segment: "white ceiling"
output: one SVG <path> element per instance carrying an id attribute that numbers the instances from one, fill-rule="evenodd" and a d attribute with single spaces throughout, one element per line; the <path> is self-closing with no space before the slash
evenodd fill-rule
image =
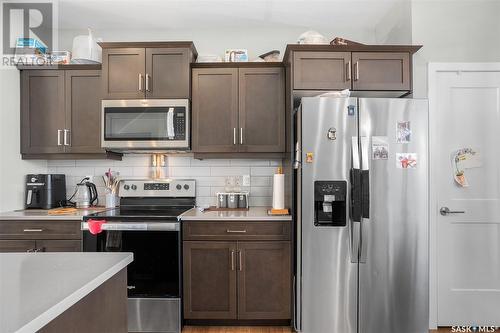
<path id="1" fill-rule="evenodd" d="M 160 1 L 156 0 L 134 1 L 103 0 L 99 1 L 71 0 L 59 0 L 59 28 L 64 29 L 83 29 L 89 26 L 96 30 L 117 29 L 131 30 L 136 29 L 144 30 L 149 29 L 196 29 L 206 27 L 224 29 L 236 28 L 250 25 L 257 28 L 281 26 L 298 26 L 330 31 L 335 27 L 354 25 L 375 26 L 397 5 L 404 3 L 409 4 L 409 0 L 341 0 L 321 1 L 313 0 L 309 1 L 283 0 L 234 0 L 230 1 L 210 0 L 186 0 L 180 1 L 168 0 Z"/>

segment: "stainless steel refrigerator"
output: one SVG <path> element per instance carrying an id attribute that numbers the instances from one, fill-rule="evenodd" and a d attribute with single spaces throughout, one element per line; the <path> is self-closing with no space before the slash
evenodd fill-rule
<path id="1" fill-rule="evenodd" d="M 428 333 L 428 109 L 427 100 L 371 98 L 302 97 L 296 117 L 297 256 L 295 325 L 297 330 L 306 333 Z"/>

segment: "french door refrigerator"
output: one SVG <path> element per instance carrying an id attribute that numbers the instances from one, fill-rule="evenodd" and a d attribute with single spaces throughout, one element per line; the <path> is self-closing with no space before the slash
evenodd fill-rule
<path id="1" fill-rule="evenodd" d="M 295 325 L 297 330 L 306 333 L 428 333 L 428 109 L 426 100 L 371 98 L 304 97 L 296 115 L 297 259 Z"/>

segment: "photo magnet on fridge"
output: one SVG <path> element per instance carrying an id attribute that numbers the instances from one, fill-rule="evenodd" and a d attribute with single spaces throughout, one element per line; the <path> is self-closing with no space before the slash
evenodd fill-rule
<path id="1" fill-rule="evenodd" d="M 372 139 L 372 160 L 388 160 L 389 150 L 388 138 L 385 136 L 373 136 Z"/>
<path id="2" fill-rule="evenodd" d="M 416 153 L 397 153 L 396 156 L 396 164 L 397 168 L 402 169 L 412 169 L 417 168 L 418 161 L 418 157 Z"/>
<path id="3" fill-rule="evenodd" d="M 396 135 L 397 143 L 409 143 L 411 140 L 411 136 L 410 121 L 399 121 L 397 124 L 397 133 Z"/>

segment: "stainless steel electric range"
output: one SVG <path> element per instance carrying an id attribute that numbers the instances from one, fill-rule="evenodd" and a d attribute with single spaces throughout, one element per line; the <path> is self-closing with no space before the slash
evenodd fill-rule
<path id="1" fill-rule="evenodd" d="M 164 180 L 126 180 L 121 182 L 119 191 L 120 195 L 120 207 L 87 216 L 82 223 L 84 252 L 134 252 L 134 262 L 128 266 L 128 332 L 181 332 L 181 243 L 179 215 L 195 206 L 195 180 L 174 180 L 166 179 Z"/>

